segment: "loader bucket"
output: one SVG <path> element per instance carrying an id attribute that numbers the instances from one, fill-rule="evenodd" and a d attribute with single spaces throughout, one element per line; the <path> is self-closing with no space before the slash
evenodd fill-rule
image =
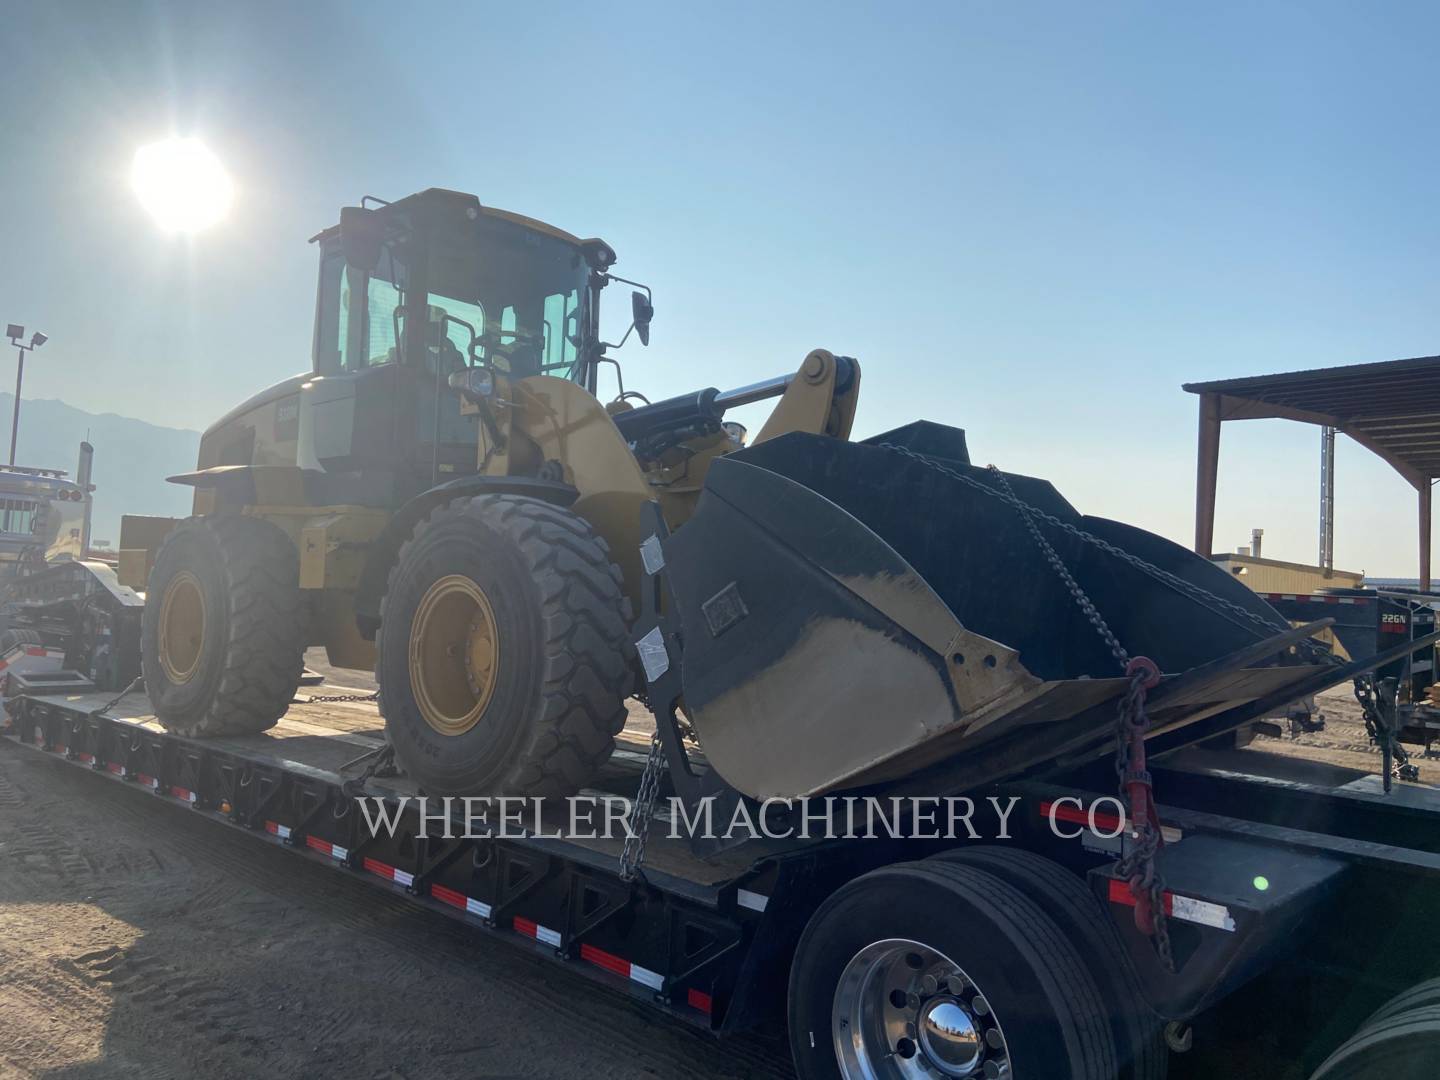
<path id="1" fill-rule="evenodd" d="M 711 767 L 732 786 L 751 797 L 795 797 L 891 781 L 944 762 L 955 788 L 977 787 L 1064 757 L 1098 752 L 1114 729 L 1114 700 L 1125 686 L 1118 663 L 1012 506 L 891 447 L 903 446 L 995 490 L 1000 482 L 987 470 L 969 466 L 963 431 L 921 422 L 859 444 L 805 434 L 786 435 L 718 460 L 710 468 L 695 515 L 664 542 L 666 572 L 683 639 L 682 681 L 685 706 Z M 1048 523 L 1040 526 L 1056 553 L 1129 653 L 1149 655 L 1169 675 L 1192 672 L 1169 707 L 1155 714 L 1158 728 L 1172 727 L 1274 694 L 1314 669 L 1211 670 L 1217 661 L 1290 628 L 1272 608 L 1214 564 L 1142 529 L 1078 514 L 1046 480 L 1006 474 L 1014 494 L 1026 503 L 1196 585 L 1258 618 L 1211 610 L 1129 563 Z"/>

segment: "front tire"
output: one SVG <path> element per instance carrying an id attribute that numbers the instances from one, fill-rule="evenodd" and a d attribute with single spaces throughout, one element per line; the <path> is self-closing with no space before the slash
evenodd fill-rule
<path id="1" fill-rule="evenodd" d="M 536 499 L 506 495 L 484 495 L 455 501 L 436 510 L 401 549 L 382 604 L 376 671 L 386 732 L 401 767 L 428 792 L 440 795 L 563 797 L 580 789 L 610 757 L 633 686 L 628 604 L 605 542 L 576 514 Z"/>
<path id="2" fill-rule="evenodd" d="M 272 727 L 289 707 L 301 678 L 306 629 L 298 582 L 299 560 L 295 546 L 276 524 L 257 518 L 231 514 L 185 519 L 163 541 L 148 581 L 141 627 L 141 662 L 145 686 L 160 723 L 177 734 L 202 737 L 256 733 Z"/>

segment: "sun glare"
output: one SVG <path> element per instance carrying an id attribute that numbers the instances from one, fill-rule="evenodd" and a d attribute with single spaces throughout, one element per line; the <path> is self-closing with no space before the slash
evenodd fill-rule
<path id="1" fill-rule="evenodd" d="M 230 207 L 234 192 L 232 181 L 218 158 L 198 139 L 173 137 L 140 148 L 135 154 L 131 176 L 132 185 L 141 204 L 165 231 L 191 233 L 208 228 L 223 219 Z"/>

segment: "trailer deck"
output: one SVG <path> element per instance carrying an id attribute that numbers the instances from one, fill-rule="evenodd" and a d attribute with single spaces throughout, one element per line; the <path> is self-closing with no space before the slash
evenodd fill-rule
<path id="1" fill-rule="evenodd" d="M 641 879 L 625 883 L 618 872 L 623 839 L 496 835 L 492 830 L 448 840 L 417 835 L 413 806 L 393 835 L 372 836 L 363 828 L 342 768 L 385 742 L 377 709 L 371 702 L 297 702 L 273 730 L 260 735 L 199 740 L 170 735 L 156 722 L 143 695 L 129 696 L 100 716 L 113 694 L 82 693 L 21 698 L 7 734 L 30 747 L 215 820 L 517 944 L 654 1005 L 691 1025 L 721 1033 L 751 1028 L 783 1007 L 787 961 L 801 930 L 822 900 L 842 884 L 876 867 L 935 854 L 955 842 L 753 841 L 702 859 L 656 819 Z M 1168 843 L 1161 860 L 1181 963 L 1176 975 L 1159 969 L 1149 942 L 1129 925 L 1128 893 L 1110 871 L 1121 840 L 1108 847 L 1087 835 L 1057 836 L 1046 824 L 1058 801 L 1071 798 L 1080 814 L 1114 789 L 1109 762 L 1094 763 L 1061 777 L 1016 782 L 1001 790 L 1023 799 L 1013 821 L 1015 844 L 1083 875 L 1114 918 L 1151 1006 L 1165 1018 L 1196 1017 L 1261 972 L 1303 965 L 1317 986 L 1339 985 L 1360 1004 L 1347 1007 L 1347 1019 L 1440 969 L 1437 946 L 1390 933 L 1391 919 L 1433 910 L 1440 896 L 1440 785 L 1407 783 L 1385 796 L 1376 777 L 1363 771 L 1244 748 L 1222 751 L 1192 748 L 1167 755 L 1152 766 Z M 588 794 L 633 796 L 650 741 L 649 715 L 636 706 L 611 763 Z M 405 777 L 369 778 L 364 793 L 395 803 L 418 793 Z M 1301 1024 L 1296 1037 L 1333 1046 L 1350 1032 Z"/>

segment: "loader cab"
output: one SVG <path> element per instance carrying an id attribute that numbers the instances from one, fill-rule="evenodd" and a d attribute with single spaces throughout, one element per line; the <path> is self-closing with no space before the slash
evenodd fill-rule
<path id="1" fill-rule="evenodd" d="M 298 457 L 302 466 L 367 477 L 373 501 L 395 505 L 428 487 L 476 470 L 477 418 L 461 412 L 459 396 L 448 390 L 449 376 L 470 366 L 485 366 L 516 378 L 540 374 L 562 377 L 593 389 L 598 345 L 598 295 L 615 254 L 600 241 L 585 241 L 531 219 L 482 206 L 474 196 L 432 189 L 393 203 L 346 208 L 341 224 L 315 237 L 321 253 L 312 374 L 301 386 Z"/>

